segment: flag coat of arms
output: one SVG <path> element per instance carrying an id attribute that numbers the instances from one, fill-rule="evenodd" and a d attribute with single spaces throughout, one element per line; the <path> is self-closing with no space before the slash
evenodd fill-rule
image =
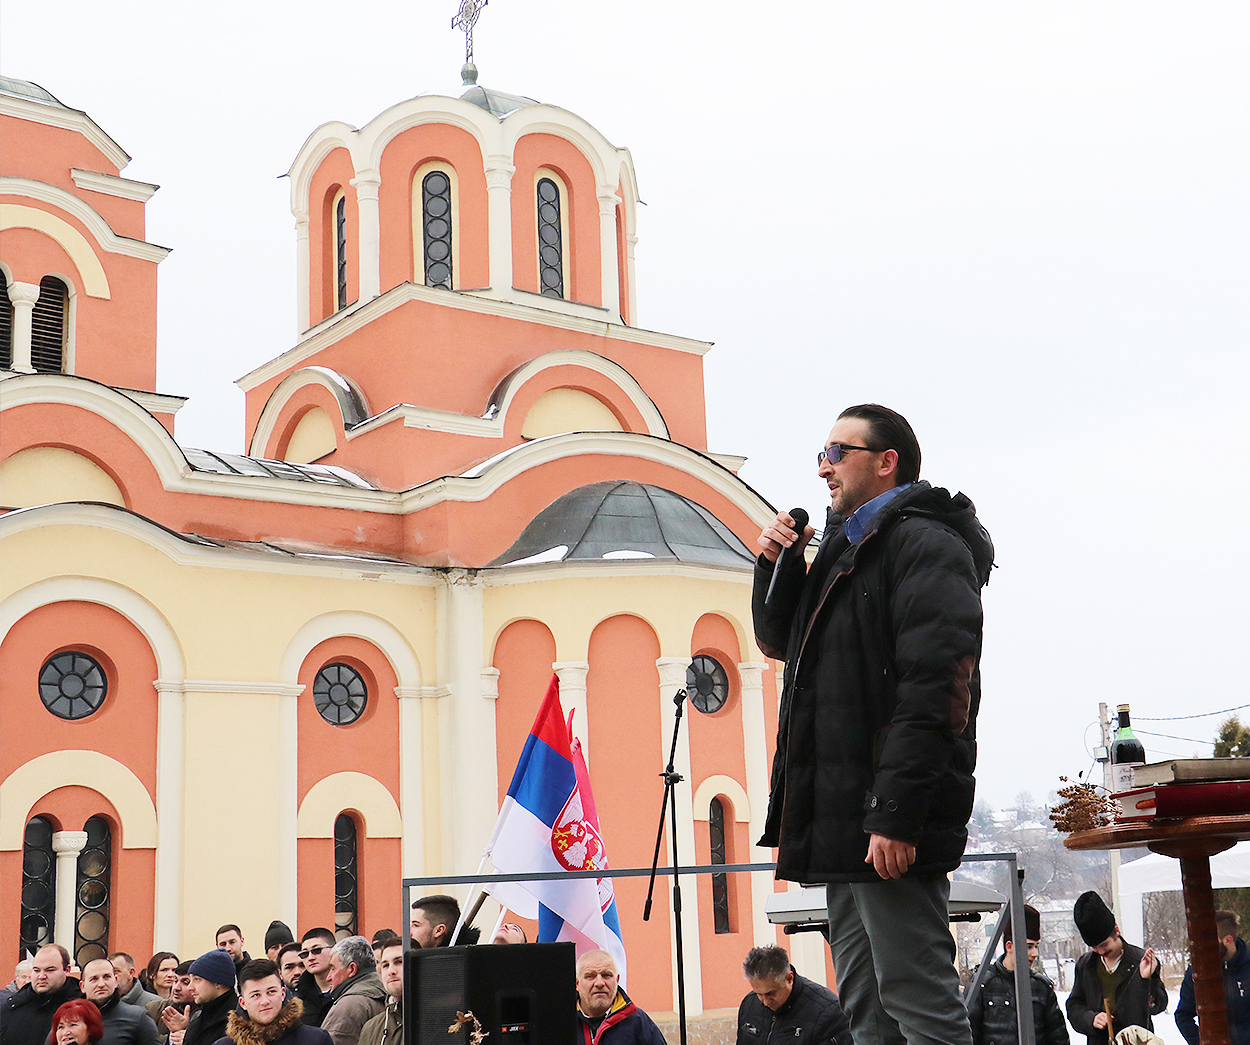
<path id="1" fill-rule="evenodd" d="M 562 714 L 557 677 L 553 678 L 524 746 L 486 851 L 499 874 L 601 870 L 608 865 L 585 761 Z M 579 954 L 599 947 L 614 956 L 623 986 L 626 980 L 626 958 L 611 878 L 492 883 L 487 889 L 502 904 L 522 916 L 539 920 L 538 942 L 573 941 Z"/>

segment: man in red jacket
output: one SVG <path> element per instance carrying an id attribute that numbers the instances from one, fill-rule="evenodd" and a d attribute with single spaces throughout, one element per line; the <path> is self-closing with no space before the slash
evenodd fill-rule
<path id="1" fill-rule="evenodd" d="M 665 1045 L 665 1039 L 651 1018 L 634 1004 L 620 987 L 614 959 L 606 951 L 594 950 L 580 955 L 577 964 L 577 990 L 579 1002 L 579 1023 L 583 1045 Z"/>

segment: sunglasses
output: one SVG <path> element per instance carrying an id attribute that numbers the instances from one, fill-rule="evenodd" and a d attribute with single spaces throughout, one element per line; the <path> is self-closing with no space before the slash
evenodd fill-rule
<path id="1" fill-rule="evenodd" d="M 831 464 L 836 464 L 844 457 L 847 452 L 859 450 L 871 452 L 880 452 L 868 447 L 837 443 L 834 443 L 827 447 L 818 451 L 817 458 L 818 467 L 827 460 Z"/>
<path id="2" fill-rule="evenodd" d="M 302 950 L 298 952 L 300 958 L 305 960 L 310 956 L 316 956 L 331 948 L 324 946 L 320 946 L 312 947 L 306 950 Z"/>

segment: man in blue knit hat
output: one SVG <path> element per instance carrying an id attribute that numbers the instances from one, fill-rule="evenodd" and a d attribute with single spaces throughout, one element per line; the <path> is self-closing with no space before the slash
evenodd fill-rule
<path id="1" fill-rule="evenodd" d="M 170 1005 L 163 1011 L 162 1017 L 172 1033 L 181 1029 L 186 1031 L 181 1045 L 210 1045 L 225 1035 L 228 1017 L 237 1005 L 238 997 L 235 990 L 236 972 L 234 961 L 225 949 L 215 949 L 197 958 L 190 966 L 193 1006 L 187 1013 L 180 1013 Z"/>

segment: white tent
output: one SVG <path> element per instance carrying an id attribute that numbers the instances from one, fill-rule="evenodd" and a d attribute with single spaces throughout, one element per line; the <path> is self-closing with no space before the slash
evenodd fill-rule
<path id="1" fill-rule="evenodd" d="M 1144 946 L 1143 893 L 1160 891 L 1179 891 L 1182 886 L 1179 860 L 1158 854 L 1152 853 L 1144 857 L 1121 865 L 1119 872 L 1120 926 L 1122 934 L 1130 942 Z M 1242 842 L 1210 859 L 1212 885 L 1214 889 L 1250 887 L 1250 842 Z"/>

